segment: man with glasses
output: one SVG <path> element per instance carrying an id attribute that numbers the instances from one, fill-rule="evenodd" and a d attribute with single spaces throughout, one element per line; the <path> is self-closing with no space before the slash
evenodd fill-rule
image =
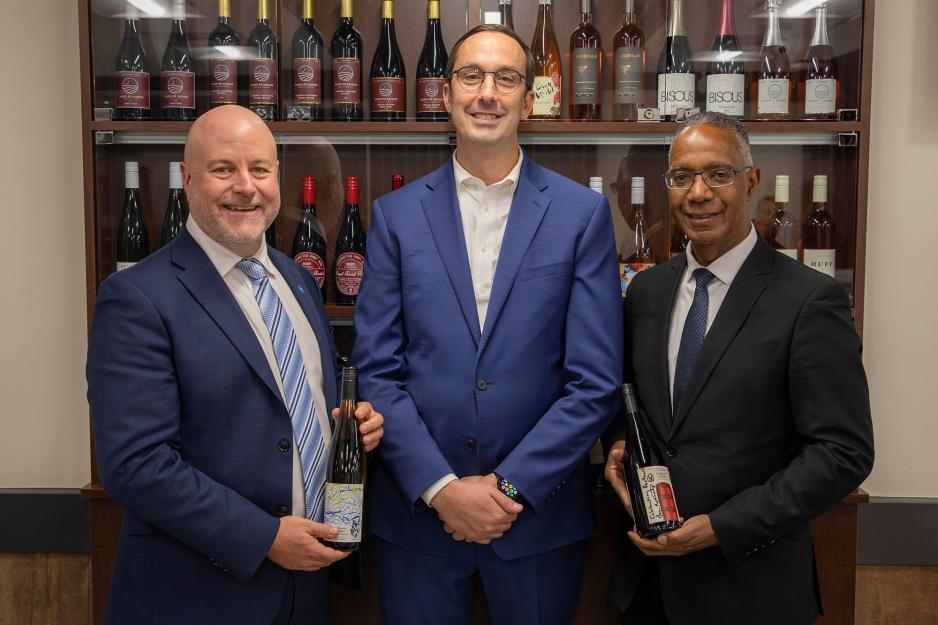
<path id="1" fill-rule="evenodd" d="M 357 337 L 353 357 L 360 368 L 361 392 L 388 415 L 380 460 L 369 477 L 384 624 L 469 624 L 475 580 L 481 579 L 494 624 L 569 624 L 577 605 L 586 541 L 597 526 L 587 452 L 617 411 L 622 361 L 621 308 L 610 209 L 605 198 L 534 163 L 518 146 L 518 125 L 533 107 L 533 60 L 522 39 L 502 26 L 479 26 L 462 37 L 452 49 L 444 95 L 456 132 L 457 150 L 441 169 L 374 202 L 363 281 L 355 317 Z"/>
<path id="2" fill-rule="evenodd" d="M 634 381 L 643 404 L 645 433 L 665 455 L 683 527 L 648 540 L 631 530 L 617 561 L 613 590 L 625 624 L 807 625 L 820 612 L 810 521 L 843 499 L 869 474 L 874 459 L 867 383 L 846 291 L 832 279 L 773 250 L 755 234 L 748 207 L 758 188 L 761 172 L 753 165 L 747 134 L 740 123 L 718 113 L 705 113 L 692 118 L 680 128 L 670 150 L 668 171 L 663 176 L 673 217 L 690 239 L 686 253 L 635 276 L 626 299 L 626 379 Z M 610 451 L 605 474 L 631 512 L 623 475 L 624 443 L 620 439 Z"/>

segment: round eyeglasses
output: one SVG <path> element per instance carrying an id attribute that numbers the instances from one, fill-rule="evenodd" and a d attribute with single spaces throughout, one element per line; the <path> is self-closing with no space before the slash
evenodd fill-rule
<path id="1" fill-rule="evenodd" d="M 662 177 L 666 186 L 670 189 L 689 190 L 693 185 L 698 174 L 709 188 L 716 188 L 729 186 L 735 183 L 739 172 L 751 170 L 751 165 L 741 169 L 720 167 L 708 170 L 695 172 L 685 171 L 666 172 Z"/>
<path id="2" fill-rule="evenodd" d="M 493 75 L 495 91 L 503 95 L 508 95 L 516 91 L 524 81 L 525 76 L 514 69 L 506 68 L 495 71 L 484 71 L 476 66 L 466 66 L 452 72 L 457 81 L 464 90 L 472 92 L 477 91 L 482 87 L 487 74 Z"/>

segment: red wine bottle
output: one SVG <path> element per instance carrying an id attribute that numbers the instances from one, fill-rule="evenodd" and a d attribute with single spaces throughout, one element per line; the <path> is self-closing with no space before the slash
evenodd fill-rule
<path id="1" fill-rule="evenodd" d="M 799 85 L 801 92 L 801 102 L 805 119 L 828 120 L 836 120 L 840 85 L 839 74 L 834 53 L 829 39 L 827 25 L 827 3 L 823 2 L 815 10 L 815 24 L 814 33 L 805 57 L 805 69 Z"/>
<path id="2" fill-rule="evenodd" d="M 446 82 L 445 74 L 448 56 L 442 36 L 440 17 L 440 0 L 429 0 L 427 12 L 427 28 L 424 44 L 418 60 L 416 76 L 417 81 L 416 104 L 418 121 L 448 121 L 448 115 L 443 98 L 443 86 Z"/>
<path id="3" fill-rule="evenodd" d="M 219 106 L 238 103 L 239 87 L 238 47 L 240 43 L 240 38 L 236 30 L 231 26 L 230 7 L 230 0 L 218 0 L 218 23 L 209 36 L 209 65 L 210 69 L 209 84 L 209 105 L 213 108 Z"/>
<path id="4" fill-rule="evenodd" d="M 312 0 L 303 0 L 302 11 L 302 20 L 293 37 L 292 46 L 293 105 L 307 109 L 309 120 L 320 121 L 324 118 L 322 98 L 322 69 L 323 39 L 314 22 Z"/>
<path id="5" fill-rule="evenodd" d="M 391 189 L 392 191 L 396 190 L 400 188 L 404 185 L 404 176 L 401 174 L 393 174 L 391 182 Z"/>
<path id="6" fill-rule="evenodd" d="M 404 121 L 406 114 L 406 68 L 396 38 L 392 0 L 383 0 L 381 5 L 382 11 L 382 22 L 379 40 L 372 64 L 370 75 L 371 121 Z"/>
<path id="7" fill-rule="evenodd" d="M 333 113 L 332 118 L 336 121 L 362 121 L 362 76 L 361 72 L 363 44 L 361 35 L 353 25 L 353 7 L 352 0 L 341 0 L 340 11 L 340 24 L 333 36 L 331 44 L 331 52 L 333 59 L 332 84 Z"/>
<path id="8" fill-rule="evenodd" d="M 271 26 L 268 8 L 268 0 L 258 0 L 258 15 L 257 22 L 249 37 L 247 44 L 251 51 L 252 58 L 248 62 L 248 107 L 262 119 L 269 121 L 277 120 L 279 116 L 279 70 L 278 66 L 279 52 L 279 41 Z"/>
<path id="9" fill-rule="evenodd" d="M 335 247 L 334 277 L 336 288 L 336 304 L 354 305 L 356 302 L 365 261 L 366 235 L 359 211 L 359 182 L 357 177 L 347 177 L 345 181 L 345 191 L 346 197 L 341 226 Z"/>
<path id="10" fill-rule="evenodd" d="M 778 13 L 781 5 L 781 0 L 766 0 L 765 7 L 768 14 L 767 27 L 759 57 L 758 67 L 754 73 L 750 83 L 752 105 L 755 109 L 753 117 L 759 120 L 787 120 L 791 113 L 790 109 L 792 88 L 790 64 L 786 48 L 782 39 Z"/>
<path id="11" fill-rule="evenodd" d="M 342 379 L 339 414 L 333 434 L 327 467 L 325 490 L 324 523 L 340 530 L 335 538 L 321 541 L 326 545 L 334 549 L 347 552 L 357 550 L 361 542 L 363 530 L 364 494 L 367 468 L 363 443 L 355 414 L 357 389 L 357 368 L 346 366 L 342 368 Z"/>
<path id="12" fill-rule="evenodd" d="M 638 534 L 646 538 L 677 529 L 681 526 L 669 470 L 663 460 L 660 452 L 643 431 L 636 393 L 633 384 L 627 383 L 622 385 L 623 413 L 627 428 L 626 449 L 628 456 L 624 473 L 630 497 L 633 518 Z"/>
<path id="13" fill-rule="evenodd" d="M 685 253 L 688 242 L 688 237 L 676 222 L 673 226 L 669 252 L 669 259 L 681 254 Z"/>
<path id="14" fill-rule="evenodd" d="M 169 120 L 194 120 L 196 116 L 196 80 L 195 65 L 189 44 L 186 27 L 185 12 L 185 0 L 173 0 L 170 36 L 162 58 L 161 73 L 162 95 L 162 118 Z"/>
<path id="15" fill-rule="evenodd" d="M 713 59 L 708 65 L 706 83 L 706 110 L 717 112 L 739 119 L 745 115 L 745 71 L 742 59 L 742 51 L 734 24 L 732 0 L 722 0 L 721 25 L 710 49 Z"/>
<path id="16" fill-rule="evenodd" d="M 117 271 L 129 268 L 142 259 L 149 253 L 149 245 L 147 228 L 139 192 L 139 163 L 132 161 L 128 161 L 124 163 L 125 175 L 125 192 L 117 239 L 116 266 Z"/>
<path id="17" fill-rule="evenodd" d="M 600 120 L 602 99 L 602 45 L 600 33 L 593 24 L 591 0 L 580 0 L 580 23 L 570 36 L 570 90 L 568 98 L 569 118 L 576 120 Z"/>
<path id="18" fill-rule="evenodd" d="M 326 242 L 323 229 L 316 213 L 315 179 L 311 176 L 303 177 L 302 205 L 300 219 L 293 241 L 292 254 L 294 260 L 311 274 L 318 285 L 323 303 L 326 299 L 325 284 L 326 269 Z"/>
<path id="19" fill-rule="evenodd" d="M 614 84 L 614 96 L 613 118 L 617 120 L 637 120 L 638 110 L 643 104 L 645 58 L 645 35 L 638 27 L 634 0 L 626 0 L 622 24 L 614 38 L 614 59 L 615 67 L 612 73 Z"/>
<path id="20" fill-rule="evenodd" d="M 167 205 L 161 230 L 161 246 L 166 245 L 175 237 L 184 226 L 188 215 L 188 208 L 184 192 L 179 162 L 169 162 L 169 193 Z"/>
<path id="21" fill-rule="evenodd" d="M 114 119 L 128 121 L 145 120 L 150 118 L 150 69 L 148 57 L 142 44 L 139 27 L 139 16 L 136 9 L 128 4 L 123 38 L 115 61 L 116 101 Z"/>
<path id="22" fill-rule="evenodd" d="M 498 3 L 500 24 L 514 31 L 512 11 L 512 0 L 498 0 Z"/>
<path id="23" fill-rule="evenodd" d="M 826 175 L 815 175 L 813 181 L 813 196 L 812 209 L 808 217 L 804 219 L 802 236 L 803 244 L 803 264 L 835 278 L 836 260 L 836 249 L 835 226 L 833 218 L 828 210 L 828 180 Z"/>
<path id="24" fill-rule="evenodd" d="M 696 75 L 689 41 L 683 19 L 683 0 L 669 0 L 668 11 L 668 29 L 659 60 L 657 72 L 658 107 L 663 121 L 674 121 L 680 109 L 692 108 L 696 106 Z"/>

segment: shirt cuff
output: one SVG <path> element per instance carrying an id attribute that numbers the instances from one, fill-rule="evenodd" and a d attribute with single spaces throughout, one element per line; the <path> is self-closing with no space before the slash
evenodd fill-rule
<path id="1" fill-rule="evenodd" d="M 458 479 L 454 473 L 448 473 L 438 480 L 427 489 L 424 492 L 421 497 L 427 506 L 431 507 L 431 501 L 435 495 L 449 483 Z"/>

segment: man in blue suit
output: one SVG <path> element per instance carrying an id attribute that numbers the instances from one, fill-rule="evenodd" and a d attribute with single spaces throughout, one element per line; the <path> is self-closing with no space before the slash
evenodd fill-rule
<path id="1" fill-rule="evenodd" d="M 385 625 L 469 623 L 474 577 L 481 577 L 494 624 L 568 624 L 577 606 L 586 540 L 596 527 L 587 452 L 615 413 L 622 366 L 621 310 L 610 208 L 605 198 L 531 161 L 519 148 L 517 130 L 533 105 L 533 60 L 523 40 L 501 26 L 482 26 L 468 32 L 453 46 L 444 96 L 458 137 L 455 156 L 438 170 L 374 202 L 363 280 L 355 318 L 357 338 L 353 354 L 360 367 L 362 391 L 389 417 L 380 457 L 370 476 L 372 514 Z"/>
<path id="2" fill-rule="evenodd" d="M 230 105 L 207 112 L 192 125 L 186 145 L 182 176 L 192 212 L 185 229 L 169 244 L 130 269 L 111 275 L 100 287 L 90 336 L 87 371 L 97 459 L 103 487 L 125 511 L 104 623 L 199 625 L 326 623 L 327 566 L 348 555 L 324 546 L 317 538 L 335 536 L 335 529 L 322 524 L 321 493 L 331 427 L 327 409 L 337 404 L 337 358 L 315 280 L 295 263 L 264 243 L 264 232 L 278 214 L 280 200 L 276 146 L 267 126 L 249 110 Z M 382 417 L 363 401 L 357 411 L 366 449 L 373 449 L 382 435 Z"/>

